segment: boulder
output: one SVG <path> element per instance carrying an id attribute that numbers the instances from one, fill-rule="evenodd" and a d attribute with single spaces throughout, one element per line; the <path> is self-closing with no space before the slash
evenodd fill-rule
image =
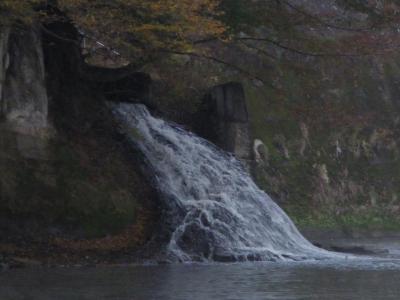
<path id="1" fill-rule="evenodd" d="M 263 165 L 267 163 L 269 158 L 269 154 L 267 146 L 259 139 L 255 139 L 253 143 L 253 153 L 256 164 Z"/>

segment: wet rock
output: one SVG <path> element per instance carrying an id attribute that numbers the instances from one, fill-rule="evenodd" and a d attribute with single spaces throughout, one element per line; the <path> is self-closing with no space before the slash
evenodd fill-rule
<path id="1" fill-rule="evenodd" d="M 256 253 L 251 253 L 253 254 L 248 254 L 247 257 L 247 261 L 255 262 L 256 261 L 262 261 L 262 256 L 260 254 Z"/>
<path id="2" fill-rule="evenodd" d="M 5 271 L 9 269 L 10 268 L 9 264 L 8 264 L 4 262 L 0 263 L 0 272 L 3 271 Z"/>
<path id="3" fill-rule="evenodd" d="M 212 238 L 209 234 L 196 223 L 191 224 L 186 226 L 185 231 L 181 236 L 177 242 L 181 249 L 185 251 L 186 253 L 190 253 L 194 260 L 201 260 L 202 257 L 206 258 L 210 256 L 211 252 Z"/>
<path id="4" fill-rule="evenodd" d="M 214 255 L 213 257 L 213 261 L 223 263 L 228 263 L 237 262 L 238 260 L 235 256 L 229 255 Z M 242 261 L 244 261 L 243 259 Z"/>
<path id="5" fill-rule="evenodd" d="M 388 250 L 384 249 L 377 250 L 366 248 L 368 247 L 362 246 L 332 246 L 328 247 L 333 251 L 344 253 L 356 254 L 361 255 L 377 255 L 388 254 L 389 252 Z"/>
<path id="6" fill-rule="evenodd" d="M 41 266 L 42 264 L 40 261 L 32 259 L 20 257 L 13 257 L 12 260 L 12 264 L 13 266 L 18 268 L 27 267 Z"/>
<path id="7" fill-rule="evenodd" d="M 221 262 L 226 263 L 238 261 L 238 258 L 226 251 L 220 250 L 217 249 L 213 254 L 213 255 L 212 259 L 217 262 Z"/>

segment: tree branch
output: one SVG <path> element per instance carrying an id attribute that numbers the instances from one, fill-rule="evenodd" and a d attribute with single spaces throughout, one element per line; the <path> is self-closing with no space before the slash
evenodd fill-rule
<path id="1" fill-rule="evenodd" d="M 237 65 L 234 64 L 213 56 L 201 54 L 193 52 L 188 52 L 173 50 L 163 50 L 163 52 L 179 55 L 185 55 L 197 58 L 209 60 L 228 67 L 241 73 L 252 79 L 258 80 L 259 81 L 266 85 L 275 90 L 279 89 L 271 84 L 272 83 L 267 82 L 263 79 L 258 76 L 253 74 Z"/>
<path id="2" fill-rule="evenodd" d="M 247 43 L 244 41 L 240 41 L 243 45 L 251 49 L 255 50 L 260 53 L 274 60 L 277 60 L 278 58 L 272 54 L 263 49 L 262 49 L 251 44 Z"/>
<path id="3" fill-rule="evenodd" d="M 41 30 L 52 37 L 65 42 L 72 43 L 76 45 L 80 46 L 80 42 L 76 40 L 64 37 L 61 36 L 48 29 L 44 26 L 41 23 L 40 26 Z"/>
<path id="4" fill-rule="evenodd" d="M 285 50 L 288 51 L 305 56 L 318 57 L 361 57 L 365 56 L 378 55 L 378 53 L 339 53 L 309 52 L 304 50 L 300 50 L 283 44 L 275 40 L 264 37 L 261 38 L 257 37 L 243 37 L 241 38 L 236 38 L 233 40 L 242 41 L 250 41 L 267 42 L 274 45 L 275 46 Z"/>
<path id="5" fill-rule="evenodd" d="M 326 27 L 338 30 L 344 31 L 359 32 L 363 32 L 372 30 L 374 26 L 372 26 L 368 28 L 355 28 L 339 26 L 334 24 L 329 23 L 314 15 L 306 11 L 301 9 L 297 6 L 292 4 L 291 2 L 284 0 L 279 0 L 279 3 L 280 2 L 297 12 L 317 22 Z"/>

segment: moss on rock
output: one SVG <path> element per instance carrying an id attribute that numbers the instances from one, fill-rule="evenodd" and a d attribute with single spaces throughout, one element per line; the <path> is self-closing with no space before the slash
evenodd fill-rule
<path id="1" fill-rule="evenodd" d="M 24 157 L 20 152 L 17 145 L 17 135 L 10 132 L 1 131 L 0 160 L 1 169 L 0 176 L 0 214 L 16 221 L 26 218 L 48 227 L 57 226 L 63 229 L 65 234 L 72 233 L 67 228 L 77 232 L 84 237 L 103 235 L 119 231 L 134 223 L 137 218 L 138 211 L 146 206 L 146 200 L 150 208 L 153 195 L 151 189 L 141 174 L 129 160 L 121 144 L 106 135 L 99 137 L 91 134 L 63 136 L 59 135 L 47 141 L 46 150 L 47 156 L 40 159 L 36 159 Z"/>

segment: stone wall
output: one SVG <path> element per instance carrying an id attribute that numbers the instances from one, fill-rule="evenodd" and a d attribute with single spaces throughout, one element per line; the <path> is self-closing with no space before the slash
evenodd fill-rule
<path id="1" fill-rule="evenodd" d="M 198 116 L 198 120 L 195 129 L 200 135 L 214 143 L 226 151 L 232 153 L 238 158 L 247 164 L 251 158 L 250 144 L 251 142 L 249 130 L 249 119 L 243 86 L 239 83 L 233 82 L 213 87 L 204 98 Z"/>

